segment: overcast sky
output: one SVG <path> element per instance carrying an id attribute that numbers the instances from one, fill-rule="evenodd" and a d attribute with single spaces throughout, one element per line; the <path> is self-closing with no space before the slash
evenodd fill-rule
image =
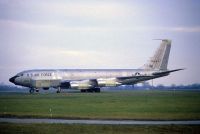
<path id="1" fill-rule="evenodd" d="M 200 14 L 200 1 L 198 0 L 116 0 L 39 0 L 0 0 L 0 81 L 9 85 L 8 78 L 21 71 L 29 69 L 57 69 L 84 68 L 91 69 L 95 68 L 99 69 L 104 68 L 129 68 L 129 69 L 141 67 L 153 54 L 156 48 L 159 46 L 160 42 L 152 39 L 163 38 L 172 39 L 172 47 L 168 67 L 169 69 L 186 68 L 186 70 L 174 73 L 167 77 L 155 80 L 155 83 L 160 83 L 168 85 L 173 83 L 178 84 L 188 84 L 200 82 Z"/>

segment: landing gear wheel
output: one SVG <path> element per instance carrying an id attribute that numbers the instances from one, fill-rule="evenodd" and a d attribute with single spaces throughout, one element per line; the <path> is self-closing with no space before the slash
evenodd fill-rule
<path id="1" fill-rule="evenodd" d="M 61 88 L 59 86 L 58 89 L 56 93 L 60 93 L 61 92 Z"/>
<path id="2" fill-rule="evenodd" d="M 91 92 L 90 93 L 94 91 L 93 89 L 87 89 L 87 92 Z"/>
<path id="3" fill-rule="evenodd" d="M 100 88 L 96 88 L 93 90 L 97 93 L 101 92 L 100 91 Z"/>
<path id="4" fill-rule="evenodd" d="M 81 90 L 82 93 L 86 92 L 86 90 Z"/>
<path id="5" fill-rule="evenodd" d="M 29 91 L 30 94 L 34 93 L 35 89 L 33 88 L 32 87 Z"/>

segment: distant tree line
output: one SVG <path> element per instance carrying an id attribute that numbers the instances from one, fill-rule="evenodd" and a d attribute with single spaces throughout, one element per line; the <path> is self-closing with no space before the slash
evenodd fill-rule
<path id="1" fill-rule="evenodd" d="M 3 91 L 7 92 L 5 91 L 11 91 L 16 92 L 14 91 L 21 92 L 25 91 L 26 88 L 18 86 L 14 86 L 8 85 L 0 84 L 0 92 L 5 92 Z"/>
<path id="2" fill-rule="evenodd" d="M 130 90 L 134 89 L 136 90 L 140 90 L 147 89 L 145 90 L 151 89 L 170 90 L 180 90 L 178 89 L 183 90 L 198 89 L 200 89 L 200 83 L 196 83 L 187 85 L 177 85 L 173 84 L 169 86 L 166 86 L 162 84 L 155 85 L 151 85 L 147 82 L 144 83 L 140 85 L 128 85 L 116 87 L 110 87 L 107 89 L 118 89 L 127 90 L 125 89 Z"/>
<path id="3" fill-rule="evenodd" d="M 177 85 L 173 84 L 169 86 L 165 86 L 161 84 L 158 85 L 153 88 L 158 89 L 200 89 L 200 84 L 198 83 L 193 83 L 195 84 L 183 85 Z"/>

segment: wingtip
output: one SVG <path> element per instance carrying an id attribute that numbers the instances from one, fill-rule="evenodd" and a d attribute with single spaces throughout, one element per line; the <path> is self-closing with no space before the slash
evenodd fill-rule
<path id="1" fill-rule="evenodd" d="M 171 42 L 173 40 L 169 39 L 152 39 L 155 40 L 159 40 L 167 42 Z"/>
<path id="2" fill-rule="evenodd" d="M 180 70 L 186 70 L 186 68 L 179 68 L 181 69 L 177 69 Z"/>

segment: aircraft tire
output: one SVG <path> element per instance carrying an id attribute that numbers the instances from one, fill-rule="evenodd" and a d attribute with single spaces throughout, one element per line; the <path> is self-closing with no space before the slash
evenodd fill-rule
<path id="1" fill-rule="evenodd" d="M 94 91 L 93 89 L 87 89 L 87 92 L 91 92 L 90 93 Z"/>
<path id="2" fill-rule="evenodd" d="M 29 93 L 32 94 L 34 93 L 34 88 L 30 88 Z"/>
<path id="3" fill-rule="evenodd" d="M 59 86 L 58 89 L 56 92 L 57 93 L 61 93 L 61 88 Z"/>
<path id="4" fill-rule="evenodd" d="M 82 89 L 81 92 L 84 93 L 87 91 Z"/>
<path id="5" fill-rule="evenodd" d="M 93 90 L 97 93 L 101 92 L 100 91 L 100 88 L 96 88 Z"/>

